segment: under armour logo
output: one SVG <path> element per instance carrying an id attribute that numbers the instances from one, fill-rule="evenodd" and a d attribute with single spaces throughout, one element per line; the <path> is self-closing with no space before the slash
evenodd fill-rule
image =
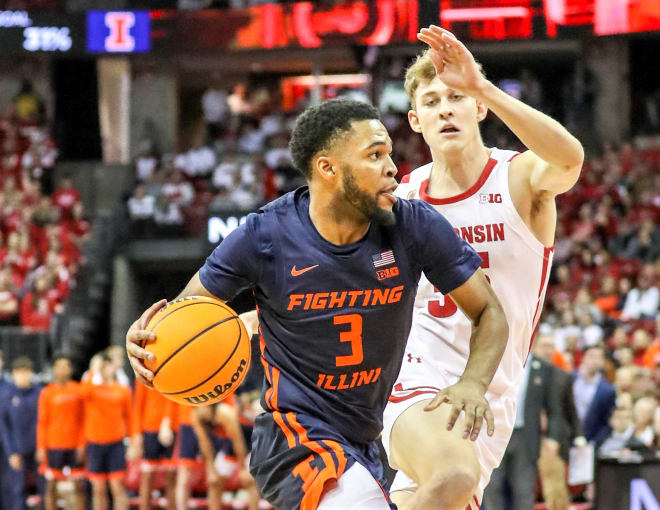
<path id="1" fill-rule="evenodd" d="M 421 363 L 422 362 L 421 357 L 414 356 L 410 353 L 407 353 L 408 360 L 407 361 L 411 364 L 414 358 L 417 362 L 417 363 Z"/>

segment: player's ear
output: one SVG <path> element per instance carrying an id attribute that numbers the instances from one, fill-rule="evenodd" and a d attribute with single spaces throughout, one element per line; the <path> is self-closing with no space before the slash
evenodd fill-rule
<path id="1" fill-rule="evenodd" d="M 488 112 L 488 108 L 485 104 L 478 101 L 476 101 L 477 111 L 477 118 L 478 122 L 482 122 L 486 117 Z"/>
<path id="2" fill-rule="evenodd" d="M 411 109 L 408 113 L 408 117 L 409 123 L 413 131 L 417 133 L 421 133 L 422 132 L 421 127 L 417 113 L 415 109 Z"/>
<path id="3" fill-rule="evenodd" d="M 325 155 L 320 155 L 316 160 L 315 166 L 314 170 L 318 173 L 319 177 L 327 180 L 335 177 L 335 171 L 333 165 L 334 164 L 333 160 L 329 157 Z"/>

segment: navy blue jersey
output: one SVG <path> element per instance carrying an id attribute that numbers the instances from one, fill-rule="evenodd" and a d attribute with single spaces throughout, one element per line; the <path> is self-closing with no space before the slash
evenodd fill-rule
<path id="1" fill-rule="evenodd" d="M 457 236 L 449 223 L 425 202 L 398 199 L 394 206 L 396 225 L 388 227 L 372 223 L 366 235 L 355 243 L 339 246 L 330 243 L 319 234 L 309 216 L 309 191 L 304 187 L 288 194 L 262 208 L 223 241 L 208 258 L 198 274 L 205 288 L 220 299 L 229 300 L 244 288 L 253 288 L 259 312 L 262 359 L 266 374 L 262 405 L 268 411 L 302 413 L 322 420 L 351 442 L 366 443 L 377 438 L 382 428 L 382 413 L 399 370 L 411 324 L 414 299 L 421 271 L 444 295 L 463 284 L 481 264 L 481 259 L 471 247 Z"/>

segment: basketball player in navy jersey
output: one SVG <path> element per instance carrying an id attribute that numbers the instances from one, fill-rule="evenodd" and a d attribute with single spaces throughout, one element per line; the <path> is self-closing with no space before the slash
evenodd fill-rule
<path id="1" fill-rule="evenodd" d="M 296 167 L 304 173 L 309 184 L 261 208 L 217 247 L 180 296 L 205 295 L 228 301 L 244 288 L 252 288 L 258 305 L 262 361 L 267 372 L 261 406 L 267 411 L 256 418 L 250 469 L 263 496 L 279 509 L 338 509 L 383 510 L 395 507 L 381 486 L 382 470 L 375 441 L 382 430 L 382 414 L 401 363 L 409 329 L 416 290 L 422 271 L 439 290 L 450 295 L 474 323 L 472 355 L 455 393 L 472 419 L 472 430 L 477 434 L 486 419 L 489 435 L 493 432 L 492 414 L 480 388 L 487 387 L 499 363 L 509 330 L 502 309 L 479 267 L 482 259 L 457 235 L 445 219 L 425 203 L 394 198 L 396 168 L 390 156 L 391 141 L 373 106 L 354 101 L 332 100 L 309 108 L 299 118 L 290 141 Z M 140 363 L 150 355 L 137 344 L 155 338 L 144 326 L 165 302 L 154 303 L 127 332 L 127 353 L 137 377 L 148 384 L 153 375 Z"/>

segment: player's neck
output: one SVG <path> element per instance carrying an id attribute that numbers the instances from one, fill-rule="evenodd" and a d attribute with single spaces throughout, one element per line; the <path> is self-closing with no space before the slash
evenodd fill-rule
<path id="1" fill-rule="evenodd" d="M 369 220 L 365 219 L 356 218 L 355 209 L 347 204 L 339 204 L 331 198 L 328 200 L 324 200 L 326 193 L 322 198 L 310 193 L 309 214 L 311 220 L 318 233 L 326 240 L 331 243 L 339 246 L 353 243 L 362 239 L 369 229 Z"/>
<path id="2" fill-rule="evenodd" d="M 440 152 L 432 149 L 433 163 L 427 193 L 431 196 L 437 198 L 447 198 L 461 193 L 469 189 L 479 178 L 490 157 L 490 149 L 486 148 L 480 140 L 476 141 L 460 150 L 449 152 Z"/>

